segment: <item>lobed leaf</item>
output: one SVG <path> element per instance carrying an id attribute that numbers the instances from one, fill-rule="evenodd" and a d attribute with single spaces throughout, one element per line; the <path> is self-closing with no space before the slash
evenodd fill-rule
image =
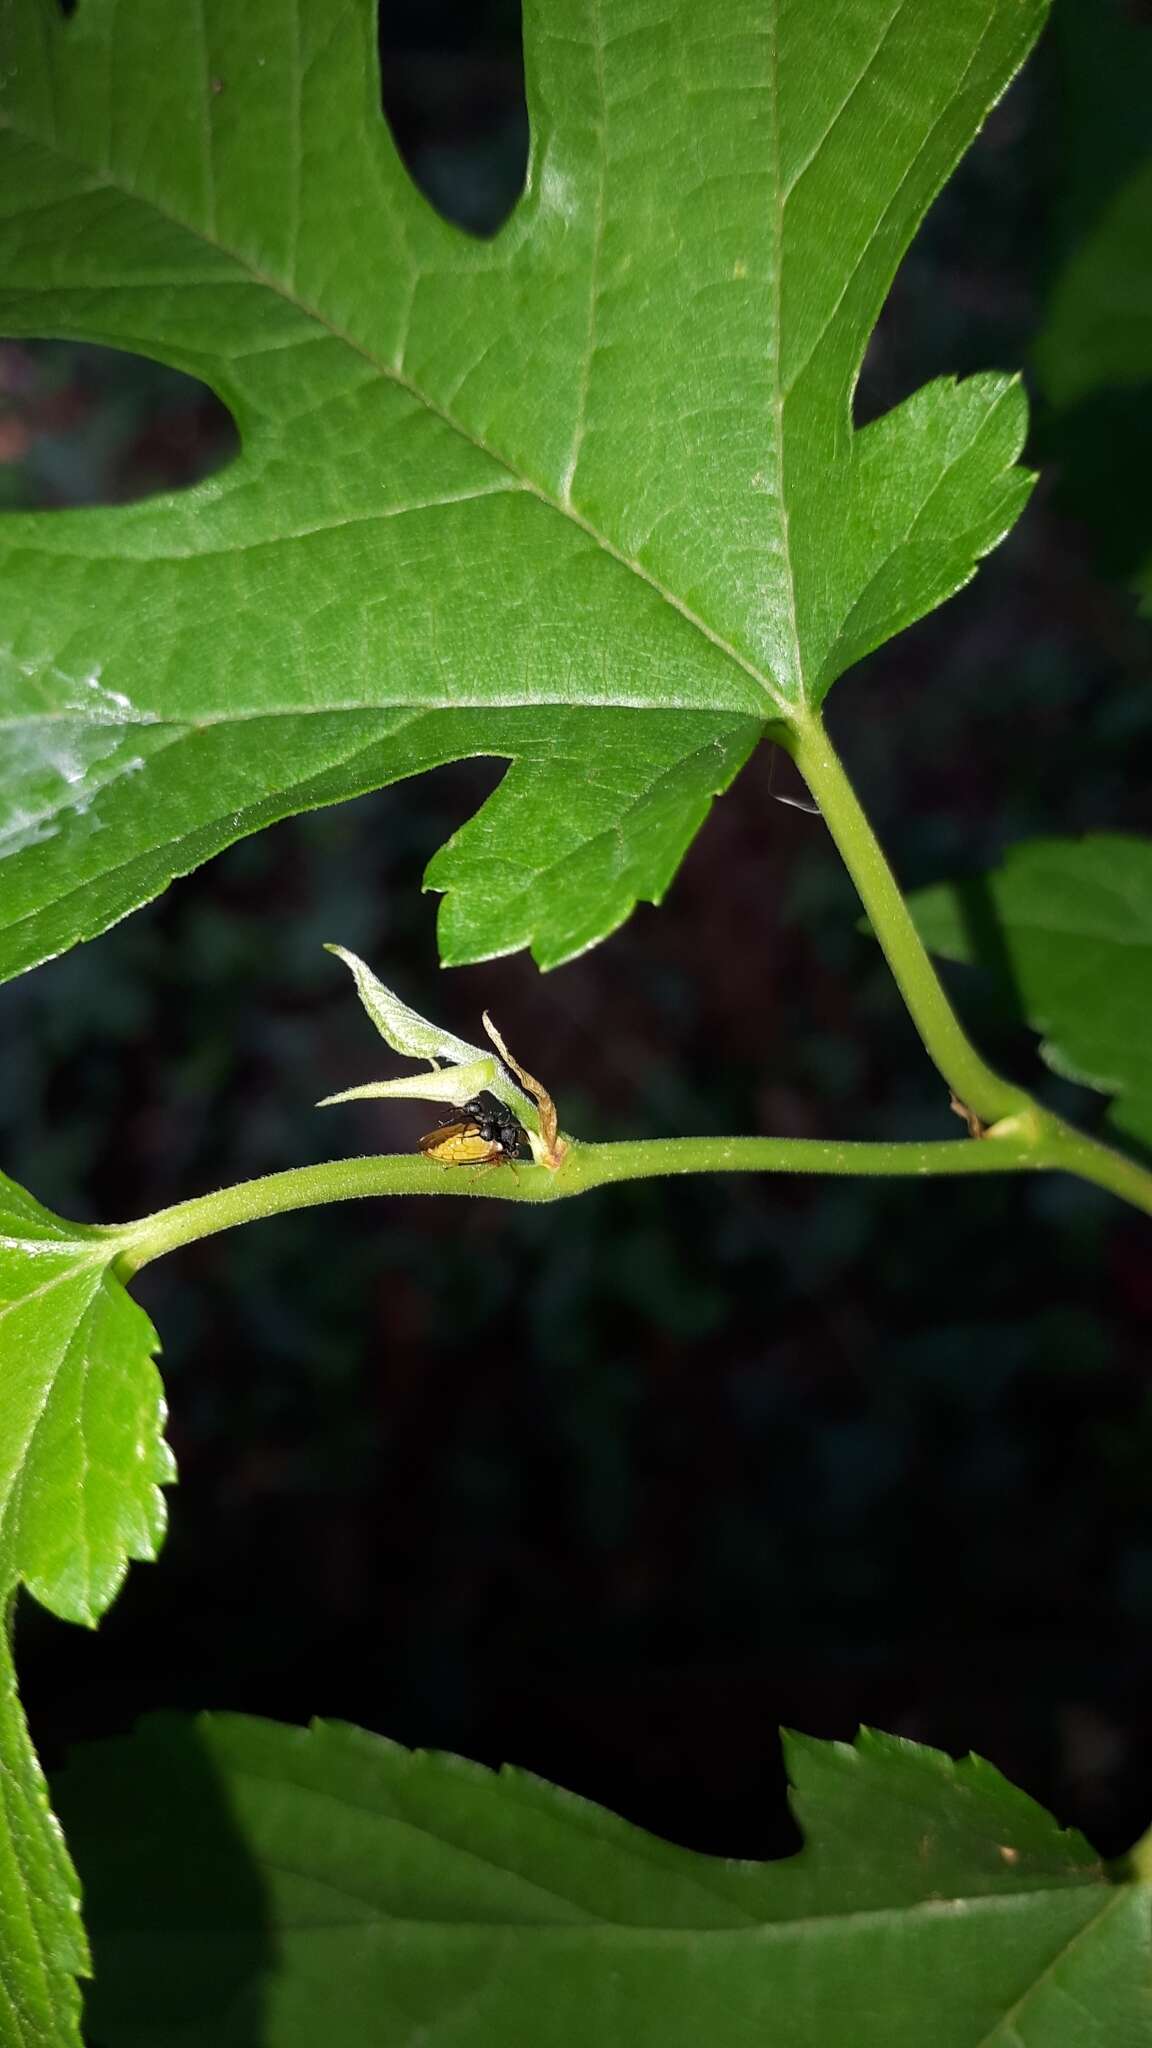
<path id="1" fill-rule="evenodd" d="M 613 0 L 529 0 L 523 23 L 532 148 L 524 196 L 500 234 L 482 243 L 447 225 L 413 189 L 378 110 L 373 0 L 211 0 L 192 10 L 168 0 L 84 0 L 69 21 L 47 0 L 0 0 L 0 151 L 8 197 L 0 224 L 0 329 L 89 339 L 146 352 L 210 382 L 238 421 L 241 456 L 195 490 L 112 510 L 7 516 L 0 525 L 3 572 L 0 971 L 8 975 L 103 929 L 226 844 L 274 819 L 480 752 L 512 763 L 494 796 L 432 861 L 445 961 L 472 960 L 530 945 L 542 966 L 573 957 L 665 891 L 700 822 L 765 731 L 806 723 L 842 669 L 956 590 L 1019 514 L 1031 481 L 1017 466 L 1025 409 L 1014 380 L 994 374 L 933 384 L 859 432 L 851 396 L 872 325 L 915 226 L 1036 36 L 1047 0 Z"/>
<path id="2" fill-rule="evenodd" d="M 854 1747 L 791 1737 L 786 1748 L 805 1849 L 780 1864 L 732 1863 L 683 1851 L 522 1772 L 490 1773 L 449 1756 L 412 1753 L 340 1723 L 296 1729 L 230 1715 L 147 1721 L 133 1738 L 82 1751 L 57 1788 L 85 1878 L 98 1965 L 90 2018 L 105 2048 L 311 2048 L 316 2041 L 390 2048 L 629 2048 L 639 2040 L 673 2048 L 744 2048 L 752 2040 L 783 2048 L 993 2048 L 1125 2048 L 1142 2040 L 1147 2021 L 1148 1887 L 1112 1884 L 1091 1849 L 975 1757 L 961 1763 L 886 1736 L 863 1733 Z"/>

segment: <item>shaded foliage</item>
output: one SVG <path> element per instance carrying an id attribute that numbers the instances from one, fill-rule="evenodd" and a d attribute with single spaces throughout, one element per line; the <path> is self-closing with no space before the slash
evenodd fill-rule
<path id="1" fill-rule="evenodd" d="M 842 1736 L 861 1718 L 950 1747 L 977 1747 L 1109 1849 L 1125 1845 L 1152 1799 L 1144 1737 L 1152 1701 L 1152 1417 L 1145 1326 L 1151 1304 L 1143 1228 L 1083 1188 L 769 1184 L 620 1190 L 545 1216 L 434 1204 L 292 1218 L 194 1249 L 140 1289 L 163 1330 L 183 1487 L 161 1570 L 137 1575 L 97 1639 L 26 1613 L 21 1620 L 34 1723 L 53 1755 L 77 1735 L 122 1728 L 147 1704 L 228 1705 L 294 1718 L 321 1710 L 494 1761 L 511 1755 L 692 1846 L 760 1856 L 793 1840 L 765 1733 L 778 1720 Z M 319 949 L 339 935 L 429 1010 L 436 976 L 430 906 L 417 892 L 426 857 L 494 780 L 493 768 L 463 768 L 264 834 L 107 937 L 4 991 L 6 1162 L 64 1212 L 109 1219 L 329 1150 L 332 1132 L 307 1107 L 319 1093 L 370 1078 L 372 1054 L 342 973 Z M 950 1135 L 951 1122 L 818 824 L 770 804 L 764 760 L 709 823 L 663 914 L 643 913 L 608 946 L 541 983 L 522 960 L 460 971 L 434 1001 L 466 1037 L 488 1003 L 585 1135 L 705 1129 Z M 1137 766 L 1152 742 L 1145 629 L 1084 559 L 1074 529 L 1043 500 L 977 586 L 871 662 L 833 721 L 907 881 L 929 881 L 1035 831 L 1140 828 Z M 877 410 L 939 370 L 1015 361 L 1040 312 L 1026 264 L 1054 204 L 1050 165 L 1061 105 L 1038 76 L 1015 88 L 917 240 L 874 344 L 859 403 Z M 414 117 L 410 161 L 439 154 L 464 216 L 475 173 L 441 109 L 492 85 L 487 59 L 444 45 L 426 66 L 459 82 Z M 108 437 L 100 496 L 124 492 L 124 446 L 163 437 L 166 407 L 143 385 L 131 433 Z M 1033 1076 L 1031 1044 L 991 1007 L 972 1019 L 1002 1064 Z M 353 1148 L 406 1140 L 420 1118 L 367 1113 Z"/>

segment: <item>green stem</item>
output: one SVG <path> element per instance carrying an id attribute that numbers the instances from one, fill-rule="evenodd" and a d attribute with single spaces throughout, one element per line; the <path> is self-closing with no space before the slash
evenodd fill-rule
<path id="1" fill-rule="evenodd" d="M 872 926 L 924 1046 L 957 1100 L 987 1125 L 1033 1107 L 1030 1096 L 991 1069 L 968 1040 L 950 1004 L 883 851 L 819 719 L 809 726 L 793 730 L 786 743 L 811 791 L 857 889 Z"/>
<path id="2" fill-rule="evenodd" d="M 591 1145 L 573 1142 L 561 1167 L 554 1172 L 542 1167 L 448 1168 L 418 1155 L 372 1156 L 292 1169 L 196 1198 L 108 1231 L 123 1247 L 115 1264 L 122 1279 L 177 1247 L 250 1221 L 316 1205 L 380 1195 L 468 1195 L 539 1204 L 560 1200 L 615 1183 L 676 1174 L 755 1172 L 923 1177 L 1025 1171 L 1051 1163 L 1038 1158 L 1028 1134 L 1009 1133 L 978 1144 L 965 1139 L 921 1144 L 746 1138 L 684 1138 Z"/>
<path id="3" fill-rule="evenodd" d="M 814 796 L 857 890 L 923 1044 L 959 1104 L 988 1127 L 981 1145 L 1016 1134 L 1031 1147 L 1031 1166 L 1065 1170 L 1102 1187 L 1152 1215 L 1152 1172 L 1074 1128 L 991 1068 L 969 1041 L 950 1004 L 883 851 L 818 717 L 775 736 L 787 747 Z"/>
<path id="4" fill-rule="evenodd" d="M 309 1206 L 376 1195 L 415 1194 L 482 1195 L 504 1200 L 543 1204 L 613 1183 L 678 1173 L 769 1172 L 923 1177 L 1065 1169 L 1152 1213 L 1152 1173 L 1068 1125 L 989 1067 L 969 1042 L 942 988 L 882 850 L 820 723 L 814 719 L 785 740 L 818 803 L 853 879 L 926 1049 L 956 1097 L 986 1128 L 981 1138 L 916 1144 L 740 1138 L 681 1138 L 598 1145 L 571 1144 L 559 1171 L 539 1167 L 452 1169 L 417 1154 L 361 1158 L 290 1170 L 194 1199 L 106 1233 L 121 1246 L 116 1263 L 123 1278 L 180 1245 L 252 1220 Z"/>
<path id="5" fill-rule="evenodd" d="M 1133 1160 L 1081 1132 L 1052 1113 L 1036 1107 L 1031 1114 L 1038 1131 L 1036 1165 L 1066 1171 L 1105 1189 L 1147 1213 L 1152 1215 L 1152 1173 Z"/>

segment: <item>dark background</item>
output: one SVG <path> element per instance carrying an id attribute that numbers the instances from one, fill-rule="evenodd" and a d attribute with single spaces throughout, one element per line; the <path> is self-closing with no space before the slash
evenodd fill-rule
<path id="1" fill-rule="evenodd" d="M 544 1213 L 484 1203 L 372 1202 L 270 1221 L 188 1249 L 144 1275 L 137 1291 L 160 1328 L 181 1482 L 161 1563 L 137 1568 L 96 1636 L 21 1607 L 18 1643 L 34 1731 L 48 1760 L 161 1704 L 347 1717 L 406 1742 L 526 1765 L 692 1847 L 752 1857 L 789 1848 L 776 1725 L 847 1738 L 861 1719 L 959 1752 L 972 1746 L 1113 1853 L 1152 1819 L 1152 1394 L 1147 1339 L 1152 1280 L 1148 1223 L 1075 1182 L 818 1183 L 768 1178 L 623 1187 Z M 822 826 L 770 799 L 766 750 L 712 815 L 662 910 L 642 909 L 610 943 L 545 979 L 523 957 L 440 975 L 424 863 L 498 779 L 497 763 L 467 764 L 272 830 L 235 848 L 102 939 L 1 991 L 4 1166 L 49 1204 L 83 1220 L 121 1220 L 213 1186 L 335 1153 L 407 1147 L 429 1116 L 410 1104 L 314 1112 L 314 1099 L 394 1066 L 322 941 L 350 945 L 409 1000 L 471 1038 L 486 1004 L 582 1137 L 733 1131 L 820 1136 L 957 1136 L 944 1090 L 919 1048 Z M 1033 440 L 1046 475 L 1026 517 L 969 589 L 838 685 L 830 724 L 907 885 L 984 865 L 1030 834 L 1144 828 L 1152 739 L 1148 634 L 1122 584 L 1136 492 L 1116 409 L 1059 421 L 1040 401 Z M 1027 363 L 1067 232 L 1077 101 L 1052 34 L 931 214 L 902 270 L 869 357 L 858 409 L 867 418 L 937 373 Z M 152 364 L 90 347 L 0 344 L 0 504 L 118 502 L 195 478 L 229 458 L 232 424 L 203 389 Z M 415 175 L 443 210 L 478 232 L 492 229 L 514 199 L 526 145 L 516 7 L 412 0 L 383 7 L 386 104 Z M 993 1058 L 1090 1123 L 1100 1105 L 1043 1072 L 1030 1037 L 970 975 L 954 983 L 966 1016 Z M 1141 9 L 1092 0 L 1134 26 Z"/>

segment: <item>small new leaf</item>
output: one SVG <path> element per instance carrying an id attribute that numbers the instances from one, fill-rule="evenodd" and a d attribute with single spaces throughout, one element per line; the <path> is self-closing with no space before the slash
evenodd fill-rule
<path id="1" fill-rule="evenodd" d="M 490 1053 L 453 1035 L 416 1012 L 386 987 L 359 957 L 339 945 L 329 944 L 326 949 L 344 961 L 353 973 L 362 1005 L 385 1041 L 405 1058 L 427 1060 L 434 1069 L 432 1074 L 372 1084 L 323 1099 L 318 1106 L 378 1096 L 396 1096 L 445 1101 L 460 1105 L 485 1089 L 511 1109 L 532 1134 L 539 1128 L 537 1105 L 514 1084 Z M 437 1061 L 449 1062 L 447 1074 L 436 1070 Z"/>
<path id="2" fill-rule="evenodd" d="M 443 1060 L 458 1064 L 485 1057 L 479 1048 L 470 1045 L 416 1012 L 384 985 L 358 956 L 338 944 L 327 944 L 325 949 L 343 961 L 353 973 L 361 1002 L 376 1028 L 391 1048 L 406 1058 L 427 1060 L 433 1064 Z"/>
<path id="3" fill-rule="evenodd" d="M 484 1057 L 471 1065 L 446 1067 L 419 1077 L 407 1077 L 362 1085 L 322 1098 L 315 1106 L 322 1107 L 369 1099 L 416 1099 L 444 1102 L 461 1107 L 483 1091 L 495 1092 L 494 1084 L 498 1077 L 496 1060 Z"/>

